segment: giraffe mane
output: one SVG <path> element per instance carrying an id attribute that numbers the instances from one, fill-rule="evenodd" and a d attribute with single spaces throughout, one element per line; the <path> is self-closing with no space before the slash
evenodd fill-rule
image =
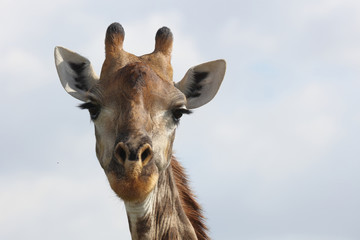
<path id="1" fill-rule="evenodd" d="M 202 209 L 196 200 L 196 197 L 190 189 L 188 181 L 188 177 L 184 169 L 176 159 L 173 155 L 171 162 L 172 171 L 179 194 L 182 206 L 196 233 L 198 240 L 205 240 L 210 239 L 207 234 L 208 229 L 205 224 L 205 217 L 203 216 Z"/>

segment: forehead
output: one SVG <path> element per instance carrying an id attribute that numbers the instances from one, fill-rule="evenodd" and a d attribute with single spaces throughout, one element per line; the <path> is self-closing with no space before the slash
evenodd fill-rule
<path id="1" fill-rule="evenodd" d="M 142 62 L 137 62 L 135 63 L 131 63 L 119 69 L 112 74 L 100 79 L 97 89 L 100 93 L 102 101 L 106 103 L 120 103 L 137 102 L 144 101 L 149 104 L 155 103 L 172 104 L 170 103 L 176 104 L 176 102 L 185 102 L 185 97 L 174 85 L 174 83 L 162 78 L 148 65 Z"/>

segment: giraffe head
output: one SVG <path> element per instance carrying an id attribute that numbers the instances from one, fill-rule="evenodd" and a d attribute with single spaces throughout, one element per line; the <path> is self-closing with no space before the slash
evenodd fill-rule
<path id="1" fill-rule="evenodd" d="M 97 157 L 105 172 L 111 186 L 117 195 L 125 201 L 137 202 L 144 200 L 154 188 L 161 173 L 168 167 L 171 160 L 175 130 L 183 114 L 189 114 L 190 110 L 201 106 L 210 101 L 216 94 L 224 77 L 226 65 L 224 59 L 205 63 L 193 67 L 188 70 L 183 79 L 176 83 L 173 82 L 173 76 L 172 67 L 170 62 L 173 39 L 170 29 L 164 27 L 158 30 L 155 39 L 155 49 L 152 53 L 138 57 L 123 50 L 124 31 L 121 25 L 113 22 L 107 29 L 105 40 L 105 58 L 99 78 L 94 71 L 89 60 L 78 54 L 62 47 L 55 47 L 55 61 L 59 77 L 63 87 L 70 95 L 82 101 L 81 108 L 88 109 L 95 128 Z"/>

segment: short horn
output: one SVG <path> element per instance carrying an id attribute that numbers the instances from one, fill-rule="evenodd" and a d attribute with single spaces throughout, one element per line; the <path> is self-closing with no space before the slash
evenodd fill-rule
<path id="1" fill-rule="evenodd" d="M 124 29 L 123 29 L 122 25 L 116 22 L 114 22 L 107 28 L 105 42 L 105 49 L 106 57 L 118 54 L 119 52 L 123 50 L 123 43 L 125 35 Z"/>
<path id="2" fill-rule="evenodd" d="M 172 50 L 173 36 L 173 35 L 170 29 L 166 27 L 162 27 L 157 31 L 155 39 L 155 52 L 159 51 L 166 55 L 170 55 Z"/>

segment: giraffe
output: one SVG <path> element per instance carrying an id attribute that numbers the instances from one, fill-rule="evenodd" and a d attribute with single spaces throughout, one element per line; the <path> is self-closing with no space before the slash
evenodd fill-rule
<path id="1" fill-rule="evenodd" d="M 125 33 L 122 26 L 115 22 L 108 26 L 105 37 L 105 58 L 99 78 L 88 59 L 63 47 L 55 47 L 55 63 L 61 83 L 68 94 L 82 102 L 79 108 L 88 110 L 95 127 L 96 147 L 96 155 L 113 191 L 124 201 L 132 239 L 209 239 L 201 208 L 189 187 L 188 178 L 183 168 L 173 155 L 172 148 L 176 129 L 182 116 L 207 103 L 216 95 L 225 75 L 226 65 L 225 60 L 218 60 L 205 63 L 190 68 L 181 81 L 173 83 L 173 72 L 171 64 L 171 55 L 173 40 L 173 35 L 169 28 L 163 27 L 158 30 L 155 37 L 155 50 L 151 53 L 139 57 L 127 52 L 123 49 Z"/>

